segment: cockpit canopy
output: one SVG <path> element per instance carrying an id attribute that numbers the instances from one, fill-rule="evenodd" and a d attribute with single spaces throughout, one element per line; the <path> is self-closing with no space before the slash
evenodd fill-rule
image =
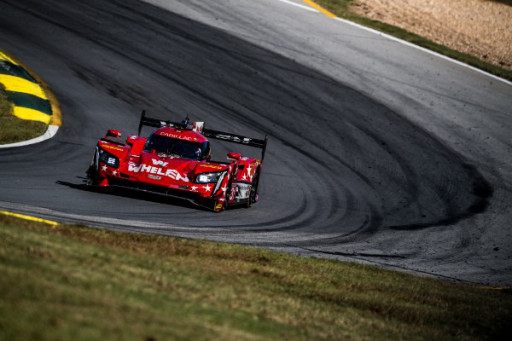
<path id="1" fill-rule="evenodd" d="M 143 150 L 149 152 L 154 152 L 158 154 L 164 154 L 167 156 L 175 156 L 192 160 L 197 160 L 199 161 L 208 159 L 210 155 L 211 151 L 210 145 L 208 141 L 204 142 L 195 142 L 179 139 L 172 138 L 155 134 L 152 134 L 148 139 Z"/>

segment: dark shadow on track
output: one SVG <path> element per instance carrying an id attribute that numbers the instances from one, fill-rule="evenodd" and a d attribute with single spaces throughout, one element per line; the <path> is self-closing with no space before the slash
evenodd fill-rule
<path id="1" fill-rule="evenodd" d="M 124 197 L 139 200 L 164 204 L 174 206 L 183 207 L 211 212 L 204 207 L 196 205 L 185 199 L 181 199 L 150 192 L 133 190 L 127 188 L 113 187 L 104 187 L 92 186 L 85 184 L 85 178 L 83 183 L 75 183 L 64 181 L 57 181 L 56 184 L 66 186 L 73 189 L 106 195 Z"/>

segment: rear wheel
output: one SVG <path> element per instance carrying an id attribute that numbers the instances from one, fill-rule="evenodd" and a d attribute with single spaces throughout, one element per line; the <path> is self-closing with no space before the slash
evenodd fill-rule
<path id="1" fill-rule="evenodd" d="M 226 209 L 228 207 L 230 198 L 231 197 L 232 185 L 233 175 L 230 175 L 227 185 L 226 190 L 224 194 L 225 201 L 224 202 L 224 209 Z"/>
<path id="2" fill-rule="evenodd" d="M 257 193 L 259 181 L 259 169 L 257 169 L 254 175 L 253 180 L 251 184 L 251 188 L 248 201 L 246 205 L 247 209 L 248 208 L 254 203 L 258 201 L 257 200 L 258 193 Z"/>

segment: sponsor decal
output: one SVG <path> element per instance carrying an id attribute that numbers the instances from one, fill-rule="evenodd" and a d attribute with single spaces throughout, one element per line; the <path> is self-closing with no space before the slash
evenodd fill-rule
<path id="1" fill-rule="evenodd" d="M 131 162 L 128 166 L 128 171 L 134 173 L 149 173 L 148 177 L 152 178 L 151 175 L 170 178 L 174 180 L 180 181 L 189 182 L 188 176 L 182 174 L 174 169 L 168 169 L 166 170 L 160 167 L 156 167 L 151 165 L 143 164 L 137 166 Z"/>
<path id="2" fill-rule="evenodd" d="M 157 176 L 155 175 L 149 174 L 148 177 L 155 180 L 161 180 L 162 178 L 161 176 Z"/>
<path id="3" fill-rule="evenodd" d="M 100 143 L 100 146 L 105 149 L 112 150 L 120 151 L 124 151 L 124 149 L 119 147 L 108 145 L 109 144 Z"/>
<path id="4" fill-rule="evenodd" d="M 191 137 L 185 136 L 182 135 L 165 132 L 160 132 L 159 134 L 160 136 L 164 136 L 177 139 L 191 141 L 197 141 L 197 138 L 195 139 Z"/>
<path id="5" fill-rule="evenodd" d="M 217 134 L 216 133 L 215 138 L 219 139 L 226 140 L 238 143 L 248 144 L 250 143 L 252 139 L 250 138 L 244 137 L 241 139 L 240 137 L 236 136 L 221 134 Z"/>
<path id="6" fill-rule="evenodd" d="M 231 188 L 231 193 L 229 195 L 229 199 L 230 201 L 234 199 L 235 199 L 237 192 L 236 187 L 237 189 L 236 185 Z"/>
<path id="7" fill-rule="evenodd" d="M 159 160 L 152 159 L 152 161 L 153 165 L 158 166 L 166 167 L 168 164 L 168 162 L 166 162 Z"/>
<path id="8" fill-rule="evenodd" d="M 254 175 L 253 170 L 251 166 L 252 165 L 249 165 L 246 170 L 247 174 L 249 178 L 249 182 L 250 180 L 252 183 L 252 179 Z M 244 174 L 244 179 L 246 179 L 245 175 Z"/>
<path id="9" fill-rule="evenodd" d="M 235 186 L 236 190 L 236 198 L 239 200 L 244 200 L 249 198 L 251 189 L 252 186 L 248 184 L 237 183 Z"/>
<path id="10" fill-rule="evenodd" d="M 202 164 L 204 165 L 200 165 L 204 168 L 205 168 L 220 169 L 218 170 L 225 168 L 221 166 L 219 166 L 206 164 Z"/>
<path id="11" fill-rule="evenodd" d="M 200 133 L 204 132 L 203 131 L 204 126 L 204 122 L 193 122 L 193 131 Z"/>
<path id="12" fill-rule="evenodd" d="M 108 157 L 108 158 L 106 163 L 111 166 L 115 166 L 116 163 L 116 159 L 112 157 Z"/>

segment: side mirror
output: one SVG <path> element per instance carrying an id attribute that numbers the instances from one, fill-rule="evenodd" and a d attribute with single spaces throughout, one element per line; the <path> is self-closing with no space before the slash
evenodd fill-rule
<path id="1" fill-rule="evenodd" d="M 112 129 L 109 129 L 107 133 L 107 137 L 112 137 L 119 138 L 123 135 L 122 134 L 120 131 Z"/>
<path id="2" fill-rule="evenodd" d="M 131 145 L 129 146 L 133 146 L 133 142 L 138 138 L 134 135 L 129 135 L 126 140 L 126 144 Z"/>
<path id="3" fill-rule="evenodd" d="M 241 158 L 241 154 L 240 153 L 236 153 L 230 152 L 227 154 L 228 159 L 240 160 L 239 159 Z"/>

